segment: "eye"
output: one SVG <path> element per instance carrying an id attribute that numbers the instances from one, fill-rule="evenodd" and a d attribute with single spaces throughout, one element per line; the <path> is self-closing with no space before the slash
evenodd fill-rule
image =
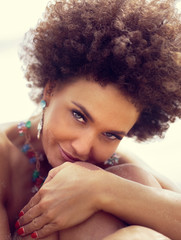
<path id="1" fill-rule="evenodd" d="M 108 139 L 113 140 L 117 140 L 115 139 L 119 140 L 122 140 L 122 137 L 118 136 L 118 135 L 107 132 L 105 134 L 104 132 L 104 137 L 105 135 Z"/>
<path id="2" fill-rule="evenodd" d="M 74 118 L 78 121 L 82 123 L 85 123 L 86 121 L 86 119 L 82 113 L 76 110 L 72 110 L 72 114 Z"/>

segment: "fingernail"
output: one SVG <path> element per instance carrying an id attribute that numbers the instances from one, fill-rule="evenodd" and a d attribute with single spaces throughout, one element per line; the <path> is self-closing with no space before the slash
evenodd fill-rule
<path id="1" fill-rule="evenodd" d="M 22 211 L 20 211 L 19 216 L 18 214 L 19 218 L 24 215 L 24 212 Z"/>
<path id="2" fill-rule="evenodd" d="M 23 227 L 22 227 L 18 229 L 17 232 L 18 235 L 21 235 L 25 232 Z"/>
<path id="3" fill-rule="evenodd" d="M 31 238 L 37 238 L 38 236 L 37 232 L 33 232 L 31 235 Z"/>
<path id="4" fill-rule="evenodd" d="M 16 229 L 20 228 L 20 224 L 19 221 L 16 221 L 15 226 Z"/>

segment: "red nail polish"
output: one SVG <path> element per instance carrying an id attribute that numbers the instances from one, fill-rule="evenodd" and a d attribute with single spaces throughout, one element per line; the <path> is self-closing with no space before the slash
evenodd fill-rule
<path id="1" fill-rule="evenodd" d="M 38 236 L 37 232 L 33 232 L 31 235 L 31 238 L 37 238 Z"/>
<path id="2" fill-rule="evenodd" d="M 18 229 L 17 232 L 18 235 L 21 235 L 25 232 L 23 227 L 22 227 Z"/>
<path id="3" fill-rule="evenodd" d="M 24 212 L 22 211 L 20 211 L 19 216 L 19 218 L 24 215 Z"/>
<path id="4" fill-rule="evenodd" d="M 20 224 L 19 221 L 16 221 L 15 226 L 16 229 L 20 228 Z"/>

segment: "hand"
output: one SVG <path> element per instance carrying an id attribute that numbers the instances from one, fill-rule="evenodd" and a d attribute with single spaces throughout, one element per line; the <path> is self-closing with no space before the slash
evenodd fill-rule
<path id="1" fill-rule="evenodd" d="M 50 171 L 44 184 L 39 191 L 22 210 L 24 214 L 19 220 L 20 226 L 23 227 L 24 233 L 20 236 L 24 236 L 31 233 L 36 232 L 39 238 L 42 238 L 49 235 L 54 232 L 74 226 L 82 222 L 88 218 L 98 210 L 98 196 L 100 192 L 99 183 L 103 180 L 99 179 L 104 175 L 105 171 L 89 163 L 65 163 L 60 166 L 55 168 Z"/>

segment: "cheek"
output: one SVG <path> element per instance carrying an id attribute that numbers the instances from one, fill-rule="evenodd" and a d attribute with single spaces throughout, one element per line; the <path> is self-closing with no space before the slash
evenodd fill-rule
<path id="1" fill-rule="evenodd" d="M 43 133 L 43 137 L 42 140 L 44 149 L 46 154 L 52 152 L 52 150 L 54 151 L 58 143 L 63 144 L 61 143 L 69 144 L 66 146 L 69 146 L 73 140 L 78 138 L 82 135 L 85 135 L 85 129 L 80 127 L 73 118 L 71 114 L 68 110 L 60 109 L 59 110 L 51 108 L 47 108 L 44 117 Z M 107 142 L 98 136 L 94 143 L 92 154 L 90 152 L 90 158 L 97 162 L 103 162 L 105 161 L 112 156 L 112 155 L 116 150 L 119 144 L 119 142 L 118 141 L 114 142 Z"/>
<path id="2" fill-rule="evenodd" d="M 70 139 L 73 135 L 75 131 L 75 124 L 73 121 L 70 111 L 62 109 L 50 108 L 49 110 L 47 107 L 47 112 L 45 113 L 44 120 L 43 132 L 44 138 L 49 139 L 48 141 L 61 141 Z"/>

